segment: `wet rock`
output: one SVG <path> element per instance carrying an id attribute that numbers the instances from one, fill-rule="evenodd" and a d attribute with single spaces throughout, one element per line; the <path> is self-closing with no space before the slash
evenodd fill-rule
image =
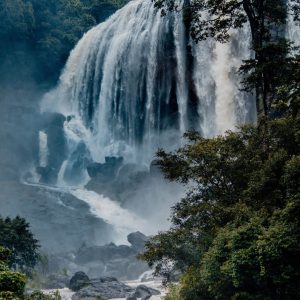
<path id="1" fill-rule="evenodd" d="M 153 295 L 160 295 L 160 293 L 159 291 L 152 288 L 148 287 L 144 285 L 139 285 L 136 289 L 134 295 L 137 298 L 142 298 L 142 300 L 144 300 L 148 299 Z"/>
<path id="2" fill-rule="evenodd" d="M 87 165 L 89 165 L 92 161 L 90 152 L 85 143 L 81 142 L 77 145 L 77 148 L 73 151 L 68 159 L 68 163 L 64 174 L 64 181 L 71 185 L 77 185 L 84 181 L 86 177 L 86 171 Z"/>
<path id="3" fill-rule="evenodd" d="M 40 130 L 46 134 L 47 138 L 47 149 L 48 153 L 47 158 L 47 165 L 44 169 L 40 166 L 36 171 L 41 175 L 40 182 L 44 183 L 55 184 L 56 182 L 57 176 L 60 169 L 61 165 L 67 156 L 67 146 L 64 131 L 64 123 L 66 119 L 64 116 L 58 113 L 45 113 L 42 115 L 43 119 L 42 124 L 40 124 Z M 39 166 L 39 162 L 37 162 L 37 166 Z"/>
<path id="4" fill-rule="evenodd" d="M 97 279 L 90 281 L 89 285 L 83 288 L 72 296 L 72 300 L 79 300 L 84 299 L 91 300 L 102 299 L 125 298 L 129 297 L 134 291 L 134 289 L 120 282 L 116 279 L 111 277 L 107 277 L 103 278 Z"/>
<path id="5" fill-rule="evenodd" d="M 136 299 L 138 298 L 133 295 L 130 296 L 125 299 L 128 300 L 138 300 Z"/>
<path id="6" fill-rule="evenodd" d="M 90 284 L 90 281 L 88 276 L 83 272 L 77 272 L 71 279 L 69 285 L 70 289 L 74 291 L 78 291 L 83 288 Z"/>
<path id="7" fill-rule="evenodd" d="M 116 175 L 119 169 L 123 162 L 123 157 L 105 157 L 105 163 L 92 163 L 87 166 L 87 170 L 89 175 L 91 178 L 96 178 L 94 177 L 100 178 L 103 180 L 112 180 Z"/>

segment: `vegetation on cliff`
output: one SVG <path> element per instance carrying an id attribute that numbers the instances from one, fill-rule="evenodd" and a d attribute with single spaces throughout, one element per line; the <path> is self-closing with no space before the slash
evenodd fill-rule
<path id="1" fill-rule="evenodd" d="M 2 0 L 0 3 L 0 37 L 1 41 L 0 48 L 0 81 L 9 83 L 19 81 L 21 82 L 30 79 L 39 83 L 44 83 L 55 82 L 68 57 L 69 53 L 76 43 L 87 30 L 108 17 L 122 5 L 126 3 L 126 0 L 43 0 Z"/>
<path id="2" fill-rule="evenodd" d="M 236 132 L 229 132 L 224 136 L 220 136 L 213 139 L 205 139 L 194 133 L 187 134 L 188 144 L 173 153 L 159 152 L 160 166 L 169 179 L 185 184 L 187 189 L 186 196 L 173 208 L 172 215 L 173 226 L 169 231 L 158 234 L 146 246 L 147 250 L 142 257 L 156 267 L 156 272 L 171 280 L 173 270 L 179 270 L 184 274 L 181 279 L 181 299 L 297 299 L 300 295 L 297 287 L 300 277 L 299 267 L 300 239 L 299 220 L 300 180 L 300 113 L 289 115 L 271 121 L 261 120 L 258 126 L 245 126 Z"/>

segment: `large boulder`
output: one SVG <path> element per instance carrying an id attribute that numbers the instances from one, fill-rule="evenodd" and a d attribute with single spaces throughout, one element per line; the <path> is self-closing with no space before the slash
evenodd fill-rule
<path id="1" fill-rule="evenodd" d="M 71 279 L 69 284 L 69 288 L 74 291 L 76 292 L 85 287 L 88 285 L 89 285 L 90 281 L 89 277 L 83 272 L 79 271 L 81 272 L 76 272 L 72 278 Z"/>
<path id="2" fill-rule="evenodd" d="M 136 288 L 134 296 L 138 297 L 136 298 L 148 299 L 153 295 L 160 295 L 160 293 L 159 291 L 152 288 L 148 287 L 145 285 L 140 285 Z"/>
<path id="3" fill-rule="evenodd" d="M 138 299 L 147 300 L 151 298 L 151 296 L 156 295 L 160 295 L 160 293 L 159 291 L 152 288 L 148 287 L 144 285 L 139 285 L 131 295 L 126 298 L 126 300 L 136 300 Z"/>
<path id="4" fill-rule="evenodd" d="M 81 299 L 90 300 L 99 300 L 99 298 L 104 300 L 108 299 L 121 298 L 126 298 L 130 296 L 134 292 L 133 288 L 124 284 L 120 282 L 116 279 L 111 277 L 107 277 L 98 279 L 91 280 L 89 285 L 83 288 L 72 296 L 72 300 L 83 300 Z"/>
<path id="5" fill-rule="evenodd" d="M 142 233 L 138 231 L 139 232 L 130 233 L 127 237 L 128 242 L 132 245 L 132 249 L 133 248 L 138 252 L 142 250 L 143 250 L 144 246 L 148 239 L 149 238 Z"/>

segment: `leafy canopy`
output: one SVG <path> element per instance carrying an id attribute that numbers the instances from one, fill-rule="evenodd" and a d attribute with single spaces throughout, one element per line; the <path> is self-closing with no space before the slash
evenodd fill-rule
<path id="1" fill-rule="evenodd" d="M 38 260 L 39 255 L 38 252 L 39 246 L 38 242 L 34 237 L 30 230 L 30 227 L 24 218 L 17 217 L 13 219 L 9 218 L 4 219 L 0 218 L 0 245 L 10 250 L 11 252 L 9 262 L 9 266 L 20 270 L 29 272 L 34 267 Z"/>
<path id="2" fill-rule="evenodd" d="M 163 232 L 153 237 L 142 256 L 151 266 L 155 266 L 156 273 L 164 276 L 168 280 L 172 279 L 173 274 L 179 271 L 183 274 L 181 281 L 181 299 L 295 299 L 300 296 L 296 288 L 300 277 L 299 269 L 300 249 L 299 213 L 300 204 L 300 113 L 294 115 L 288 114 L 283 117 L 270 121 L 262 119 L 258 126 L 250 125 L 241 127 L 237 132 L 229 132 L 225 135 L 210 139 L 206 139 L 193 132 L 186 134 L 188 141 L 186 145 L 175 152 L 168 153 L 163 150 L 158 151 L 159 164 L 168 179 L 185 184 L 187 191 L 186 196 L 172 208 L 172 225 L 169 231 Z"/>

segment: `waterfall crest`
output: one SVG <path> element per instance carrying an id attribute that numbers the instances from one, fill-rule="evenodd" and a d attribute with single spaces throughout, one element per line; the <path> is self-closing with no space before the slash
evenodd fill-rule
<path id="1" fill-rule="evenodd" d="M 286 31 L 287 31 L 287 37 L 290 41 L 294 42 L 296 46 L 300 46 L 300 35 L 299 24 L 296 24 L 296 21 L 294 21 L 294 17 L 292 11 L 291 12 L 291 7 L 293 3 L 293 1 L 289 0 L 287 2 L 289 8 L 287 12 L 288 12 Z"/>
<path id="2" fill-rule="evenodd" d="M 165 17 L 161 17 L 160 12 L 156 10 L 150 0 L 133 0 L 103 23 L 95 27 L 85 34 L 72 52 L 61 76 L 58 86 L 44 97 L 42 107 L 43 111 L 53 111 L 61 113 L 68 117 L 65 125 L 68 138 L 76 142 L 83 141 L 87 147 L 94 161 L 103 161 L 105 156 L 119 155 L 130 161 L 141 162 L 150 162 L 157 147 L 178 146 L 178 141 L 184 132 L 189 129 L 199 130 L 205 136 L 212 136 L 234 128 L 239 124 L 252 121 L 255 114 L 255 105 L 250 98 L 239 91 L 236 72 L 242 60 L 249 58 L 250 35 L 248 29 L 233 34 L 232 42 L 225 46 L 210 40 L 197 44 L 190 40 L 181 13 L 171 13 Z"/>

